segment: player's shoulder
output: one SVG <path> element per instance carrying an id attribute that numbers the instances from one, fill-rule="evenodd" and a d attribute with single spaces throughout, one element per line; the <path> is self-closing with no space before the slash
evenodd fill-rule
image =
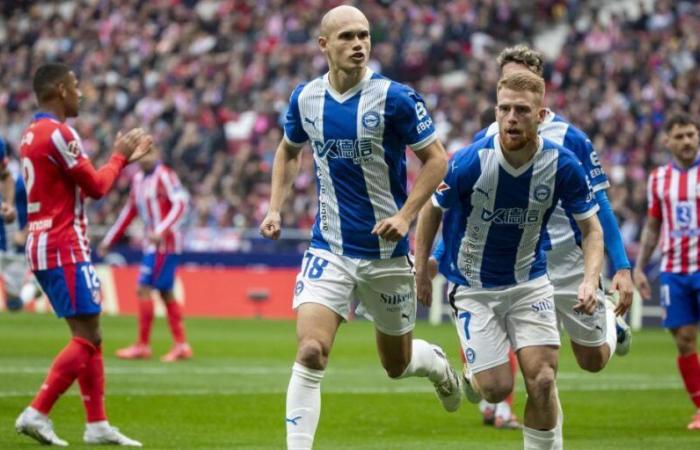
<path id="1" fill-rule="evenodd" d="M 559 114 L 553 113 L 553 117 L 552 120 L 545 124 L 545 128 L 547 125 L 551 128 L 560 128 L 564 135 L 564 142 L 569 145 L 582 145 L 591 140 L 585 132 L 565 118 Z"/>
<path id="2" fill-rule="evenodd" d="M 456 151 L 450 159 L 458 164 L 465 164 L 467 165 L 475 162 L 480 161 L 480 152 L 488 152 L 495 151 L 495 136 L 486 136 Z"/>
<path id="3" fill-rule="evenodd" d="M 581 165 L 581 162 L 578 156 L 570 149 L 564 146 L 559 144 L 552 140 L 543 137 L 542 153 L 555 152 L 557 155 L 560 167 L 563 164 L 572 164 Z"/>
<path id="4" fill-rule="evenodd" d="M 387 95 L 387 101 L 394 103 L 407 103 L 412 104 L 420 102 L 423 102 L 421 95 L 412 87 L 408 85 L 392 80 L 380 74 L 374 73 L 372 76 L 371 80 L 379 80 L 384 81 L 388 84 Z"/>
<path id="5" fill-rule="evenodd" d="M 477 132 L 473 137 L 473 141 L 475 142 L 482 139 L 486 137 L 490 137 L 498 134 L 498 122 L 494 122 Z"/>

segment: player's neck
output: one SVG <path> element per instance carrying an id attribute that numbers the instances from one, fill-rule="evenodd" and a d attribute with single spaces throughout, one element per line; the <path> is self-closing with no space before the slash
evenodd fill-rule
<path id="1" fill-rule="evenodd" d="M 503 158 L 515 169 L 519 168 L 531 161 L 539 146 L 539 139 L 534 139 L 521 148 L 516 150 L 508 150 L 504 148 L 501 141 L 501 153 L 503 154 Z"/>
<path id="2" fill-rule="evenodd" d="M 60 105 L 55 102 L 47 102 L 39 105 L 40 109 L 55 116 L 60 122 L 65 122 L 66 116 L 64 108 Z"/>
<path id="3" fill-rule="evenodd" d="M 678 167 L 683 170 L 686 170 L 691 168 L 698 161 L 697 154 L 696 157 L 691 160 L 682 160 L 678 158 L 674 157 L 674 161 L 677 167 Z"/>
<path id="4" fill-rule="evenodd" d="M 362 80 L 365 75 L 367 68 L 363 67 L 356 70 L 349 71 L 345 71 L 338 69 L 330 69 L 329 74 L 329 82 L 332 88 L 341 94 L 342 94 L 354 87 Z"/>

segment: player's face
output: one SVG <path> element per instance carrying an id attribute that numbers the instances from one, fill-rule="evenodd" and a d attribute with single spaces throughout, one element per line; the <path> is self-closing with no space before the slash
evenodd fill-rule
<path id="1" fill-rule="evenodd" d="M 530 142 L 536 139 L 538 128 L 544 117 L 545 113 L 537 94 L 527 91 L 516 91 L 502 87 L 497 94 L 496 118 L 499 125 L 499 131 L 500 141 L 504 150 L 515 151 L 522 149 Z"/>
<path id="2" fill-rule="evenodd" d="M 666 145 L 670 150 L 675 158 L 682 164 L 688 166 L 692 164 L 696 159 L 698 154 L 700 143 L 700 136 L 697 127 L 691 123 L 686 125 L 674 125 L 668 133 L 665 138 Z"/>
<path id="3" fill-rule="evenodd" d="M 346 18 L 339 20 L 337 25 L 329 32 L 327 37 L 321 36 L 318 41 L 322 51 L 328 59 L 331 70 L 351 71 L 364 68 L 367 64 L 371 47 L 369 25 L 364 16 L 358 15 L 351 15 Z"/>
<path id="4" fill-rule="evenodd" d="M 79 104 L 82 97 L 82 94 L 78 86 L 78 80 L 73 71 L 71 71 L 66 77 L 64 81 L 59 84 L 59 92 L 64 104 L 66 117 L 77 117 L 79 109 Z"/>

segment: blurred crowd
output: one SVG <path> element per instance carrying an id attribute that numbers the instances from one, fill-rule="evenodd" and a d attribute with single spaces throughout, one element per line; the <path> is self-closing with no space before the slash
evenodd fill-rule
<path id="1" fill-rule="evenodd" d="M 84 96 L 80 118 L 72 122 L 80 134 L 87 152 L 99 163 L 105 161 L 117 130 L 140 126 L 148 128 L 163 151 L 165 162 L 174 168 L 191 194 L 193 211 L 189 220 L 193 246 L 201 246 L 222 230 L 229 230 L 230 240 L 221 239 L 227 249 L 235 250 L 244 245 L 235 230 L 256 227 L 267 208 L 271 166 L 290 92 L 297 83 L 323 74 L 327 68 L 316 42 L 321 12 L 342 2 L 323 0 L 150 0 L 73 0 L 57 2 L 3 2 L 0 26 L 0 132 L 15 150 L 21 133 L 36 108 L 29 81 L 39 63 L 62 60 L 76 69 Z M 644 1 L 639 15 L 608 14 L 604 20 L 594 7 L 606 2 L 567 0 L 509 2 L 504 0 L 406 1 L 355 1 L 370 19 L 373 46 L 371 68 L 391 78 L 412 85 L 424 96 L 445 146 L 453 151 L 470 142 L 470 137 L 482 127 L 481 113 L 493 107 L 498 69 L 494 58 L 503 47 L 519 43 L 533 44 L 533 36 L 563 29 L 564 46 L 548 58 L 545 72 L 550 106 L 589 134 L 611 180 L 610 195 L 632 257 L 645 209 L 645 177 L 650 167 L 668 159 L 659 139 L 662 122 L 674 109 L 684 109 L 700 120 L 700 4 L 692 1 Z M 285 227 L 309 229 L 316 213 L 312 158 L 308 151 L 283 217 Z M 128 190 L 133 167 L 123 175 L 114 193 L 90 206 L 91 224 L 113 224 Z M 414 178 L 418 164 L 411 158 L 409 176 Z"/>

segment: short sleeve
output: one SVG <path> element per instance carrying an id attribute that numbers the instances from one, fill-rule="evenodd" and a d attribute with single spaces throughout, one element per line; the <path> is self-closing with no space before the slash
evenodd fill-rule
<path id="1" fill-rule="evenodd" d="M 397 131 L 401 140 L 404 144 L 409 146 L 415 151 L 421 150 L 431 144 L 437 137 L 433 121 L 427 110 L 425 103 L 421 96 L 412 89 L 402 85 L 398 85 L 399 87 L 394 89 L 390 92 L 391 100 L 394 104 L 394 109 L 393 126 Z"/>
<path id="2" fill-rule="evenodd" d="M 658 181 L 657 170 L 655 170 L 648 176 L 647 187 L 647 215 L 662 221 L 662 207 L 661 200 L 657 194 L 658 191 L 657 186 Z"/>
<path id="3" fill-rule="evenodd" d="M 304 84 L 297 86 L 290 96 L 290 100 L 287 112 L 285 117 L 284 130 L 284 139 L 289 144 L 296 147 L 300 147 L 309 140 L 309 138 L 303 127 L 300 114 L 298 100 L 300 94 L 303 89 Z"/>
<path id="4" fill-rule="evenodd" d="M 560 194 L 563 208 L 577 220 L 584 220 L 596 214 L 599 208 L 596 202 L 587 177 L 582 164 L 574 156 L 569 153 L 569 155 L 559 155 L 564 161 L 558 172 L 561 177 Z"/>
<path id="5" fill-rule="evenodd" d="M 54 129 L 51 135 L 51 140 L 58 155 L 57 161 L 59 165 L 65 169 L 70 170 L 76 167 L 81 161 L 88 159 L 83 150 L 82 143 L 78 134 L 74 129 L 67 125 L 63 124 Z"/>
<path id="6" fill-rule="evenodd" d="M 591 141 L 586 134 L 579 130 L 573 129 L 571 133 L 567 133 L 563 146 L 568 149 L 574 152 L 580 159 L 586 174 L 590 180 L 593 193 L 609 187 L 609 181 L 601 165 L 599 156 L 593 146 Z"/>
<path id="7" fill-rule="evenodd" d="M 460 164 L 457 163 L 457 152 L 450 160 L 447 173 L 444 179 L 437 188 L 432 197 L 432 202 L 434 206 L 438 207 L 444 211 L 449 209 L 459 203 L 459 188 Z"/>

